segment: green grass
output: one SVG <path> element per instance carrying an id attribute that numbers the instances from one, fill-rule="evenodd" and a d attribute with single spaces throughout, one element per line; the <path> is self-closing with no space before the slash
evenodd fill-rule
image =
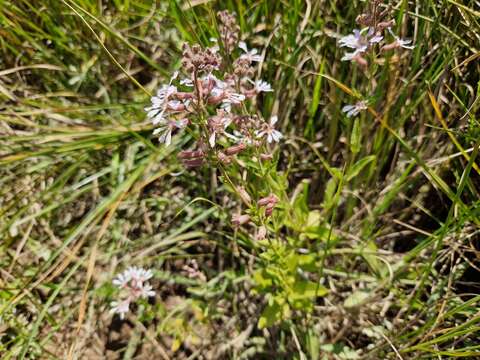
<path id="1" fill-rule="evenodd" d="M 268 359 L 423 359 L 480 358 L 479 232 L 480 218 L 479 121 L 480 70 L 478 60 L 479 13 L 477 1 L 399 1 L 392 4 L 397 34 L 414 39 L 415 49 L 384 57 L 384 64 L 376 64 L 376 86 L 354 65 L 344 61 L 335 34 L 344 35 L 356 27 L 355 18 L 366 5 L 364 1 L 299 0 L 215 1 L 114 1 L 74 0 L 0 0 L 0 354 L 2 359 L 135 359 L 163 358 Z M 275 236 L 268 245 L 256 243 L 248 233 L 232 229 L 229 219 L 239 206 L 214 169 L 185 170 L 174 154 L 189 138 L 168 149 L 158 144 L 143 110 L 151 95 L 179 66 L 183 41 L 205 44 L 217 33 L 214 14 L 221 9 L 235 10 L 248 45 L 265 51 L 265 60 L 259 75 L 277 90 L 257 104 L 262 116 L 277 112 L 285 135 L 275 167 L 267 170 L 265 182 L 283 191 L 282 208 L 272 225 Z M 122 323 L 107 312 L 115 291 L 110 284 L 114 275 L 132 264 L 154 269 L 155 301 L 143 303 Z M 318 290 L 297 308 L 287 286 L 269 283 L 271 274 L 288 283 L 299 272 L 329 290 L 320 298 Z M 355 119 L 346 119 L 341 107 L 371 95 L 371 109 Z M 188 277 L 183 268 L 195 259 L 208 282 Z M 276 310 L 283 298 L 293 308 L 288 315 Z M 260 330 L 259 319 L 270 316 L 277 320 Z M 262 184 L 249 184 L 251 191 L 260 191 Z"/>

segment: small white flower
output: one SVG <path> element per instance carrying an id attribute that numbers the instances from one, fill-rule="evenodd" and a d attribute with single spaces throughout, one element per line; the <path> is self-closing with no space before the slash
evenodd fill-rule
<path id="1" fill-rule="evenodd" d="M 167 146 L 171 145 L 172 132 L 176 129 L 182 129 L 187 125 L 188 121 L 187 119 L 177 120 L 167 120 L 163 119 L 162 123 L 158 128 L 153 131 L 153 135 L 159 135 L 159 142 L 163 143 Z"/>
<path id="2" fill-rule="evenodd" d="M 240 143 L 244 143 L 248 145 L 250 145 L 254 142 L 253 141 L 250 137 L 244 135 L 238 131 L 234 129 L 233 134 L 226 132 L 223 134 L 235 143 L 239 144 Z"/>
<path id="3" fill-rule="evenodd" d="M 155 296 L 155 292 L 150 284 L 145 284 L 141 289 L 140 294 L 141 297 L 146 298 Z"/>
<path id="4" fill-rule="evenodd" d="M 348 118 L 358 115 L 361 111 L 366 110 L 368 107 L 366 101 L 360 101 L 353 105 L 347 105 L 342 108 L 342 111 L 346 114 Z"/>
<path id="5" fill-rule="evenodd" d="M 209 48 L 213 53 L 217 53 L 220 49 L 220 46 L 218 44 L 218 39 L 213 37 L 212 36 L 209 40 L 215 44 L 216 45 L 214 45 Z"/>
<path id="6" fill-rule="evenodd" d="M 340 47 L 347 47 L 355 50 L 355 51 L 347 53 L 342 57 L 341 61 L 350 61 L 355 59 L 359 55 L 367 51 L 369 45 L 373 44 L 378 43 L 383 40 L 383 36 L 379 34 L 375 34 L 375 30 L 372 28 L 365 28 L 361 30 L 355 29 L 352 34 L 342 37 L 339 41 Z M 363 34 L 366 32 L 365 36 Z"/>
<path id="7" fill-rule="evenodd" d="M 355 59 L 357 55 L 361 54 L 361 52 L 357 51 L 353 51 L 355 52 L 346 53 L 341 59 L 341 61 L 350 61 Z"/>
<path id="8" fill-rule="evenodd" d="M 179 84 L 185 86 L 189 87 L 193 87 L 194 85 L 192 80 L 187 78 L 180 80 Z"/>
<path id="9" fill-rule="evenodd" d="M 261 92 L 273 92 L 273 89 L 270 84 L 262 80 L 257 80 L 255 83 L 255 88 L 256 92 L 260 93 Z"/>
<path id="10" fill-rule="evenodd" d="M 221 108 L 228 112 L 229 114 L 231 111 L 231 106 L 233 105 L 237 105 L 241 104 L 241 102 L 245 100 L 245 95 L 237 93 L 232 92 L 227 90 L 228 91 L 223 91 L 223 95 L 226 97 L 222 100 L 222 103 Z"/>
<path id="11" fill-rule="evenodd" d="M 152 277 L 153 277 L 153 273 L 150 269 L 146 270 L 142 268 L 136 267 L 130 267 L 124 272 L 130 276 L 130 278 L 138 282 L 144 282 L 148 280 Z"/>
<path id="12" fill-rule="evenodd" d="M 117 275 L 117 276 L 112 282 L 114 285 L 120 288 L 127 286 L 131 279 L 131 277 L 130 272 L 126 271 L 125 272 Z"/>
<path id="13" fill-rule="evenodd" d="M 247 46 L 245 42 L 241 41 L 238 45 L 240 49 L 244 51 L 245 53 L 240 56 L 241 59 L 246 59 L 250 62 L 259 62 L 262 60 L 262 56 L 258 54 L 258 50 L 256 49 L 248 50 Z"/>
<path id="14" fill-rule="evenodd" d="M 389 28 L 387 29 L 389 32 L 395 39 L 396 44 L 400 47 L 411 50 L 415 48 L 415 46 L 413 45 L 408 45 L 412 43 L 412 40 L 408 40 L 402 39 L 395 35 L 391 29 Z"/>
<path id="15" fill-rule="evenodd" d="M 125 315 L 129 311 L 130 303 L 135 301 L 140 298 L 146 298 L 155 296 L 155 292 L 150 284 L 146 282 L 153 277 L 153 272 L 149 269 L 145 269 L 137 267 L 130 267 L 120 274 L 113 280 L 113 284 L 120 288 L 120 300 L 111 302 L 111 308 L 110 312 L 119 314 L 121 319 L 123 319 Z"/>
<path id="16" fill-rule="evenodd" d="M 279 142 L 282 137 L 283 139 L 283 134 L 279 131 L 274 128 L 275 123 L 279 120 L 277 116 L 272 116 L 270 120 L 269 124 L 266 124 L 264 129 L 262 130 L 258 130 L 254 133 L 258 138 L 265 137 L 266 137 L 269 144 L 273 142 Z"/>
<path id="17" fill-rule="evenodd" d="M 124 320 L 125 314 L 129 312 L 130 299 L 125 299 L 121 301 L 114 301 L 110 304 L 112 308 L 111 307 L 110 313 L 115 313 L 119 314 L 120 318 Z"/>
<path id="18" fill-rule="evenodd" d="M 231 92 L 227 92 L 227 97 L 222 101 L 234 104 L 239 104 L 243 101 L 245 100 L 245 95 L 237 93 Z"/>
<path id="19" fill-rule="evenodd" d="M 231 119 L 226 112 L 219 110 L 216 116 L 209 118 L 208 123 L 209 131 L 210 129 L 209 143 L 212 148 L 215 147 L 217 134 L 225 134 L 225 131 L 231 123 Z"/>

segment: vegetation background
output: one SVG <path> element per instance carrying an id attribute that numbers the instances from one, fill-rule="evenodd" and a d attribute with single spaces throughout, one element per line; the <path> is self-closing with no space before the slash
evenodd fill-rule
<path id="1" fill-rule="evenodd" d="M 391 2 L 397 33 L 414 41 L 415 49 L 379 61 L 371 111 L 349 120 L 340 109 L 356 100 L 372 83 L 355 64 L 342 61 L 337 37 L 350 33 L 367 2 L 356 0 L 185 0 L 0 0 L 0 358 L 7 359 L 422 359 L 480 358 L 480 290 L 479 281 L 480 169 L 476 162 L 480 138 L 479 112 L 480 2 L 473 0 L 396 0 Z M 266 55 L 258 73 L 276 90 L 259 104 L 265 118 L 275 108 L 284 136 L 272 181 L 285 187 L 289 197 L 282 206 L 296 216 L 278 216 L 271 246 L 260 249 L 245 232 L 235 230 L 229 221 L 238 204 L 218 181 L 215 169 L 185 170 L 175 156 L 176 148 L 159 146 L 144 112 L 152 94 L 179 66 L 182 42 L 208 44 L 208 39 L 216 34 L 215 12 L 226 8 L 237 13 L 244 39 Z M 156 298 L 138 305 L 123 322 L 109 313 L 109 304 L 114 298 L 113 276 L 132 264 L 153 269 Z M 299 276 L 316 279 L 328 291 L 321 297 L 304 289 L 282 292 L 255 272 L 257 268 L 275 270 L 287 279 Z M 299 306 L 283 308 L 294 296 Z M 280 310 L 270 305 L 282 303 Z"/>

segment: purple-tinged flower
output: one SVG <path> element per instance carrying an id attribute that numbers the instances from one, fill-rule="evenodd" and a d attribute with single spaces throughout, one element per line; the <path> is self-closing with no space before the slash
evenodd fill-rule
<path id="1" fill-rule="evenodd" d="M 245 53 L 240 56 L 240 59 L 245 59 L 249 61 L 250 62 L 259 62 L 262 60 L 262 56 L 258 54 L 258 50 L 256 49 L 248 50 L 247 46 L 245 42 L 241 41 L 238 45 L 240 49 L 244 51 Z"/>
<path id="2" fill-rule="evenodd" d="M 152 105 L 150 107 L 146 107 L 144 111 L 147 111 L 147 117 L 151 119 L 153 123 L 160 122 L 163 118 L 164 114 L 167 109 L 168 100 L 177 92 L 177 87 L 170 84 L 164 85 L 158 90 L 156 95 L 151 98 Z"/>
<path id="3" fill-rule="evenodd" d="M 361 33 L 361 31 L 357 29 L 355 29 L 352 34 L 343 37 L 339 39 L 340 47 L 346 47 L 350 48 L 355 49 L 355 52 L 364 52 L 367 50 L 368 44 L 365 40 Z"/>
<path id="4" fill-rule="evenodd" d="M 273 142 L 279 142 L 283 135 L 282 133 L 274 128 L 275 123 L 279 120 L 277 116 L 272 116 L 270 120 L 269 124 L 264 124 L 264 129 L 255 131 L 255 135 L 259 138 L 264 137 L 266 137 L 267 141 L 269 144 Z"/>
<path id="5" fill-rule="evenodd" d="M 347 105 L 342 108 L 342 111 L 346 114 L 348 118 L 358 115 L 361 111 L 365 110 L 368 108 L 367 103 L 366 101 L 360 101 L 353 105 Z"/>
<path id="6" fill-rule="evenodd" d="M 375 33 L 375 29 L 371 27 L 367 29 L 369 30 L 368 31 L 366 37 L 367 38 L 369 43 L 372 44 L 378 43 L 383 40 L 383 36 L 378 33 Z"/>
<path id="7" fill-rule="evenodd" d="M 342 37 L 339 41 L 341 47 L 347 47 L 353 49 L 355 51 L 347 53 L 342 57 L 341 61 L 355 61 L 361 64 L 363 63 L 361 55 L 366 52 L 369 46 L 378 43 L 383 40 L 383 36 L 375 32 L 375 28 L 369 27 L 371 28 L 365 28 L 361 30 L 355 29 L 352 34 Z M 366 32 L 365 36 L 363 34 Z"/>

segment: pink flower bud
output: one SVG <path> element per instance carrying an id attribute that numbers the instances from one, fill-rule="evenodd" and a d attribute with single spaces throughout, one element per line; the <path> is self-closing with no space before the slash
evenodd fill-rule
<path id="1" fill-rule="evenodd" d="M 195 159 L 184 160 L 183 162 L 184 166 L 191 168 L 196 167 L 202 166 L 204 162 L 205 161 L 201 158 L 197 158 Z"/>
<path id="2" fill-rule="evenodd" d="M 260 154 L 260 159 L 264 161 L 273 159 L 273 154 Z"/>
<path id="3" fill-rule="evenodd" d="M 186 159 L 203 158 L 204 156 L 204 155 L 203 151 L 199 150 L 195 150 L 197 151 L 182 151 L 176 156 L 180 159 Z"/>
<path id="4" fill-rule="evenodd" d="M 266 206 L 270 204 L 273 204 L 274 207 L 278 202 L 278 198 L 275 195 L 271 194 L 269 196 L 262 198 L 257 202 L 258 206 L 263 207 L 261 206 Z"/>
<path id="5" fill-rule="evenodd" d="M 270 203 L 266 206 L 265 211 L 265 216 L 267 217 L 271 216 L 275 207 L 275 203 Z"/>
<path id="6" fill-rule="evenodd" d="M 352 59 L 357 63 L 357 64 L 363 67 L 368 67 L 368 61 L 359 54 Z"/>
<path id="7" fill-rule="evenodd" d="M 378 23 L 377 26 L 377 32 L 382 32 L 387 28 L 389 28 L 395 25 L 395 20 L 389 20 L 391 21 L 386 21 Z"/>
<path id="8" fill-rule="evenodd" d="M 240 197 L 244 203 L 248 206 L 252 205 L 251 204 L 251 198 L 244 187 L 238 187 L 237 190 Z"/>
<path id="9" fill-rule="evenodd" d="M 222 152 L 219 152 L 217 155 L 219 161 L 224 164 L 227 165 L 231 163 L 232 162 L 232 158 L 229 156 L 228 156 Z"/>
<path id="10" fill-rule="evenodd" d="M 236 226 L 244 225 L 245 224 L 249 222 L 250 222 L 250 216 L 246 214 L 241 215 L 239 214 L 237 215 L 233 215 L 232 218 L 232 223 Z"/>
<path id="11" fill-rule="evenodd" d="M 194 97 L 192 93 L 183 92 L 180 92 L 176 93 L 175 97 L 179 100 L 193 99 Z"/>
<path id="12" fill-rule="evenodd" d="M 387 51 L 393 50 L 398 48 L 400 47 L 400 43 L 399 45 L 398 41 L 395 41 L 382 47 L 382 52 Z"/>
<path id="13" fill-rule="evenodd" d="M 247 147 L 245 143 L 240 143 L 240 144 L 232 146 L 224 150 L 227 155 L 233 155 L 237 154 L 246 149 L 246 147 Z"/>

